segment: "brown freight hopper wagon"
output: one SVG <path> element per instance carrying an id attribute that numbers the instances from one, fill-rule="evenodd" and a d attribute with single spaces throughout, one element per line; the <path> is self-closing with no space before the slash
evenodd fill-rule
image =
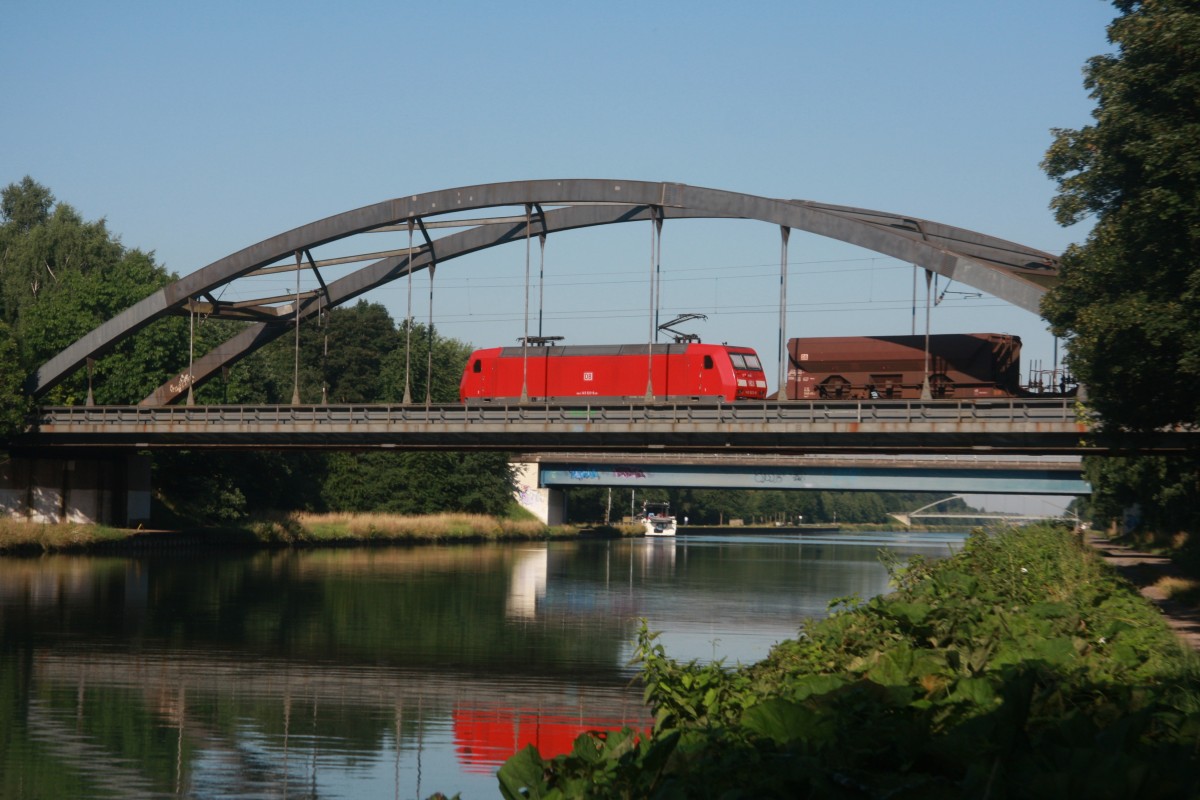
<path id="1" fill-rule="evenodd" d="M 793 338 L 788 341 L 789 362 L 787 399 L 921 399 L 926 372 L 926 337 L 922 335 L 901 336 Z M 1023 394 L 1020 387 L 1020 338 L 1012 335 L 977 333 L 973 334 L 937 334 L 928 336 L 928 367 L 930 396 L 935 399 L 963 399 L 1017 396 Z"/>

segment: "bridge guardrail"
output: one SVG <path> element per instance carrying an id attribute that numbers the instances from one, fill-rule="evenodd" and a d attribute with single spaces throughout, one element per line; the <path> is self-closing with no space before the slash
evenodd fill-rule
<path id="1" fill-rule="evenodd" d="M 961 468 L 978 469 L 981 465 L 992 468 L 1010 467 L 1071 470 L 1078 471 L 1081 463 L 1081 455 L 1055 455 L 1031 457 L 1027 455 L 965 454 L 908 454 L 890 455 L 872 454 L 860 455 L 817 453 L 804 454 L 780 453 L 733 454 L 709 452 L 687 453 L 685 463 L 750 463 L 757 466 L 775 466 L 793 468 L 820 468 L 828 465 L 843 466 L 904 466 L 934 468 Z M 514 456 L 514 461 L 534 461 L 554 464 L 587 462 L 610 465 L 629 464 L 681 463 L 681 454 L 654 451 L 633 453 L 607 453 L 558 451 L 550 453 L 525 452 Z"/>
<path id="2" fill-rule="evenodd" d="M 124 406 L 69 406 L 40 408 L 36 421 L 42 425 L 183 424 L 281 424 L 432 423 L 477 422 L 504 424 L 515 422 L 598 423 L 664 422 L 669 423 L 738 423 L 896 422 L 985 420 L 995 422 L 1075 420 L 1075 409 L 1071 400 L 1033 400 L 1015 399 L 1008 401 L 899 401 L 720 403 L 629 404 L 625 405 L 461 404 L 401 405 L 379 404 L 348 405 Z"/>
<path id="3" fill-rule="evenodd" d="M 139 406 L 77 406 L 40 408 L 27 430 L 10 441 L 10 447 L 30 449 L 77 447 L 153 448 L 158 447 L 382 447 L 562 451 L 580 447 L 594 451 L 665 449 L 676 452 L 865 452 L 898 453 L 983 451 L 1018 453 L 1167 452 L 1200 448 L 1200 430 L 1181 429 L 1097 438 L 1072 399 L 1013 398 L 989 400 L 801 401 L 734 403 L 673 402 L 588 405 L 531 403 Z"/>

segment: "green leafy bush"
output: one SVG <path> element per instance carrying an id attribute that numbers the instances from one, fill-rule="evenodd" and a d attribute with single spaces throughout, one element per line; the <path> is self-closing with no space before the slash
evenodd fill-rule
<path id="1" fill-rule="evenodd" d="M 672 661 L 644 624 L 639 634 L 638 657 L 655 721 L 654 731 L 583 735 L 570 754 L 546 761 L 532 748 L 512 756 L 499 773 L 504 797 L 921 797 L 1180 797 L 1200 794 L 1200 669 L 1153 609 L 1065 530 L 1045 527 L 973 536 L 960 554 L 931 566 L 919 561 L 891 566 L 895 593 L 848 606 L 824 620 L 806 625 L 798 638 L 778 645 L 764 662 L 737 669 Z"/>

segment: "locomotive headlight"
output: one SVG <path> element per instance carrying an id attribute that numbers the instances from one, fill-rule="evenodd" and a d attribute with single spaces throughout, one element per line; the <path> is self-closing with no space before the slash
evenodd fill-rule
<path id="1" fill-rule="evenodd" d="M 738 379 L 737 385 L 740 387 L 746 387 L 748 382 L 744 379 Z"/>

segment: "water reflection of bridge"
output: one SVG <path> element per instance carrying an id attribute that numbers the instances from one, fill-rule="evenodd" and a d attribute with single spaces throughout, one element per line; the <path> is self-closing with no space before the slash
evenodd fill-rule
<path id="1" fill-rule="evenodd" d="M 452 737 L 460 764 L 468 771 L 490 774 L 504 758 L 529 743 L 548 755 L 560 752 L 584 729 L 648 728 L 653 721 L 641 701 L 641 689 L 624 682 L 571 685 L 453 671 L 436 672 L 364 665 L 353 666 L 245 659 L 236 653 L 154 650 L 131 653 L 55 649 L 33 653 L 33 676 L 43 690 L 68 689 L 77 697 L 78 710 L 35 704 L 31 716 L 32 733 L 60 759 L 124 797 L 156 796 L 153 781 L 128 765 L 122 753 L 107 752 L 103 745 L 74 730 L 74 720 L 97 692 L 114 691 L 137 698 L 162 729 L 176 735 L 178 790 L 186 795 L 206 760 L 221 771 L 223 788 L 231 785 L 230 776 L 249 793 L 312 797 L 319 768 L 390 755 L 395 761 L 396 792 L 415 781 L 420 792 L 419 762 L 427 736 Z M 233 730 L 212 718 L 217 706 L 235 711 L 239 720 Z M 192 754 L 192 764 L 184 764 L 185 752 Z M 400 767 L 401 758 L 418 766 Z M 512 735 L 513 742 L 491 740 Z M 320 737 L 323 752 L 315 752 Z"/>
<path id="2" fill-rule="evenodd" d="M 713 620 L 736 621 L 721 649 L 738 639 L 738 657 L 792 635 L 803 616 L 824 612 L 828 598 L 854 592 L 866 597 L 881 591 L 887 578 L 873 556 L 878 540 L 848 546 L 835 540 L 761 535 L 733 541 L 716 537 L 682 537 L 677 541 L 631 540 L 260 553 L 236 559 L 218 571 L 216 559 L 198 563 L 187 554 L 134 558 L 0 559 L 0 599 L 9 667 L 17 670 L 27 691 L 9 693 L 0 712 L 29 722 L 13 734 L 48 764 L 102 793 L 124 784 L 124 796 L 204 794 L 206 787 L 227 787 L 243 795 L 314 796 L 317 786 L 356 778 L 363 765 L 382 768 L 406 797 L 438 758 L 454 766 L 449 773 L 495 788 L 488 771 L 526 742 L 553 753 L 585 728 L 649 724 L 629 661 L 637 617 L 648 617 L 674 658 L 717 658 Z M 753 558 L 737 559 L 750 546 L 761 548 Z"/>

